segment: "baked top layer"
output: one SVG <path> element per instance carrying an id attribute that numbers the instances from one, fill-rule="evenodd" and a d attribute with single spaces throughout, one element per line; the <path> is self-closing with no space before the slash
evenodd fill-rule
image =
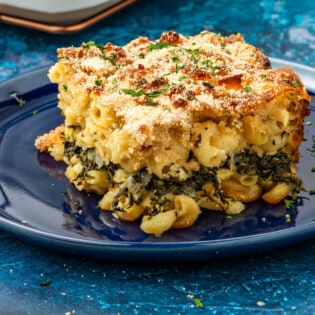
<path id="1" fill-rule="evenodd" d="M 170 30 L 162 34 L 159 40 L 155 41 L 140 37 L 121 47 L 108 43 L 104 46 L 89 42 L 78 47 L 58 48 L 58 62 L 50 69 L 49 78 L 59 85 L 59 106 L 65 119 L 64 125 L 49 134 L 36 139 L 36 147 L 42 151 L 49 151 L 57 159 L 63 159 L 68 165 L 66 175 L 78 188 L 96 192 L 105 196 L 101 208 L 118 212 L 125 212 L 136 205 L 140 207 L 139 213 L 154 218 L 157 214 L 170 215 L 175 213 L 177 220 L 183 203 L 187 204 L 199 214 L 200 207 L 234 213 L 244 209 L 233 201 L 249 202 L 265 195 L 265 201 L 273 203 L 279 202 L 291 191 L 295 191 L 302 186 L 295 176 L 295 166 L 299 157 L 298 149 L 303 137 L 303 118 L 308 115 L 310 98 L 298 75 L 290 68 L 271 69 L 269 60 L 261 51 L 245 42 L 240 34 L 225 37 L 205 31 L 195 36 L 184 36 Z M 159 179 L 167 182 L 172 193 L 154 193 Z M 130 200 L 130 191 L 149 176 L 148 182 L 141 189 L 139 200 L 133 195 Z M 260 171 L 270 163 L 277 164 L 282 171 L 276 175 Z M 250 197 L 243 195 L 250 186 L 252 190 Z M 159 207 L 155 206 L 162 200 L 167 206 Z M 276 196 L 269 192 L 278 186 Z M 121 197 L 127 191 L 129 195 L 122 202 Z M 184 184 L 185 189 L 177 187 L 178 183 Z M 181 228 L 185 224 L 176 224 Z"/>

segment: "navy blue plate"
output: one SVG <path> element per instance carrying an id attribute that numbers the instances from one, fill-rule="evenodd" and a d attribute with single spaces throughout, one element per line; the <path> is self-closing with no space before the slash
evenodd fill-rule
<path id="1" fill-rule="evenodd" d="M 284 204 L 270 206 L 260 201 L 249 204 L 244 212 L 231 218 L 227 217 L 222 213 L 209 211 L 204 212 L 193 227 L 183 230 L 168 231 L 159 238 L 147 235 L 139 229 L 139 222 L 131 223 L 118 221 L 109 213 L 97 209 L 98 196 L 77 191 L 64 177 L 65 164 L 54 161 L 49 155 L 38 153 L 33 145 L 36 137 L 52 129 L 61 123 L 62 119 L 57 108 L 56 86 L 49 83 L 46 74 L 48 69 L 42 69 L 0 84 L 0 228 L 22 239 L 46 248 L 71 254 L 127 261 L 172 261 L 203 260 L 255 253 L 281 247 L 303 241 L 315 236 L 315 196 L 305 192 L 301 193 L 294 207 L 288 209 Z M 303 180 L 307 189 L 315 189 L 315 173 L 310 171 L 315 165 L 315 154 L 309 149 L 315 147 L 315 103 L 313 99 L 311 116 L 306 119 L 314 125 L 305 124 L 305 136 L 307 140 L 302 143 L 299 167 L 299 175 Z M 313 69 L 279 60 L 272 59 L 274 66 L 291 65 L 299 73 L 310 92 L 314 92 L 315 73 Z"/>

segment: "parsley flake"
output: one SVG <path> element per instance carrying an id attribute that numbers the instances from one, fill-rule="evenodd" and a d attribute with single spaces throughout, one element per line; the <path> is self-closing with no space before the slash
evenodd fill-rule
<path id="1" fill-rule="evenodd" d="M 158 96 L 162 94 L 167 92 L 168 89 L 167 88 L 163 88 L 163 89 L 156 90 L 149 92 L 145 92 L 145 91 L 141 89 L 136 91 L 137 90 L 127 89 L 122 90 L 125 94 L 130 95 L 133 97 L 138 97 L 144 95 L 150 98 L 153 98 Z"/>
<path id="2" fill-rule="evenodd" d="M 203 308 L 204 306 L 200 299 L 196 298 L 193 299 L 195 305 L 199 308 Z"/>
<path id="3" fill-rule="evenodd" d="M 291 218 L 289 214 L 287 214 L 285 215 L 286 223 L 291 223 Z"/>
<path id="4" fill-rule="evenodd" d="M 145 92 L 141 89 L 137 91 L 136 90 L 128 89 L 123 89 L 122 91 L 126 94 L 131 96 L 134 97 L 138 97 L 146 94 L 145 93 Z"/>
<path id="5" fill-rule="evenodd" d="M 111 56 L 106 56 L 103 54 L 99 55 L 100 58 L 104 60 L 107 60 L 114 65 L 116 65 L 116 60 L 117 56 L 114 52 Z"/>
<path id="6" fill-rule="evenodd" d="M 286 209 L 290 209 L 294 208 L 294 202 L 295 204 L 294 200 L 290 199 L 284 199 L 284 204 Z"/>
<path id="7" fill-rule="evenodd" d="M 149 51 L 155 50 L 157 49 L 161 49 L 173 46 L 175 45 L 172 45 L 166 42 L 153 42 L 155 43 L 150 43 L 149 47 Z"/>
<path id="8" fill-rule="evenodd" d="M 117 87 L 118 83 L 116 78 L 112 81 L 112 85 L 114 88 Z"/>
<path id="9" fill-rule="evenodd" d="M 97 87 L 101 87 L 102 85 L 102 80 L 97 80 L 96 79 L 95 84 Z"/>
<path id="10" fill-rule="evenodd" d="M 296 81 L 293 81 L 292 84 L 293 87 L 297 88 L 299 85 L 300 84 Z"/>
<path id="11" fill-rule="evenodd" d="M 248 86 L 246 86 L 245 88 L 244 86 L 244 91 L 247 92 L 252 92 L 252 87 Z"/>
<path id="12" fill-rule="evenodd" d="M 19 106 L 19 107 L 23 107 L 26 103 L 26 99 L 25 101 L 22 97 L 18 97 L 17 93 L 12 93 L 10 96 L 18 102 Z"/>
<path id="13" fill-rule="evenodd" d="M 101 50 L 105 49 L 104 48 L 104 46 L 100 44 L 96 44 L 94 41 L 90 41 L 86 43 L 83 43 L 82 46 L 84 48 L 88 48 L 94 46 L 100 49 Z"/>

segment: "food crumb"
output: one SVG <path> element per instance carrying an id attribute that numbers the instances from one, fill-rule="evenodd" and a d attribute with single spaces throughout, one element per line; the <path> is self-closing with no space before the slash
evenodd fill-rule
<path id="1" fill-rule="evenodd" d="M 267 304 L 263 301 L 257 301 L 257 305 L 261 307 L 265 306 Z"/>

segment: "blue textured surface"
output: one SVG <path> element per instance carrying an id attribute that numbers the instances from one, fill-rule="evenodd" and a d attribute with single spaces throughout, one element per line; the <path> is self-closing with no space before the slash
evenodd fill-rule
<path id="1" fill-rule="evenodd" d="M 28 245 L 0 230 L 0 314 L 137 314 L 311 314 L 315 312 L 315 241 L 261 255 L 203 263 L 185 264 L 139 264 L 115 263 L 63 256 Z M 224 34 L 240 32 L 247 41 L 259 47 L 269 56 L 290 60 L 315 67 L 315 6 L 313 1 L 222 1 L 187 1 L 148 0 L 139 2 L 129 8 L 82 32 L 65 36 L 51 35 L 4 24 L 0 24 L 0 81 L 52 64 L 56 58 L 55 49 L 60 46 L 76 45 L 91 40 L 101 43 L 110 41 L 120 45 L 141 34 L 157 39 L 162 31 L 172 29 L 187 35 L 206 29 Z M 203 307 L 197 307 L 194 297 L 203 302 Z"/>

